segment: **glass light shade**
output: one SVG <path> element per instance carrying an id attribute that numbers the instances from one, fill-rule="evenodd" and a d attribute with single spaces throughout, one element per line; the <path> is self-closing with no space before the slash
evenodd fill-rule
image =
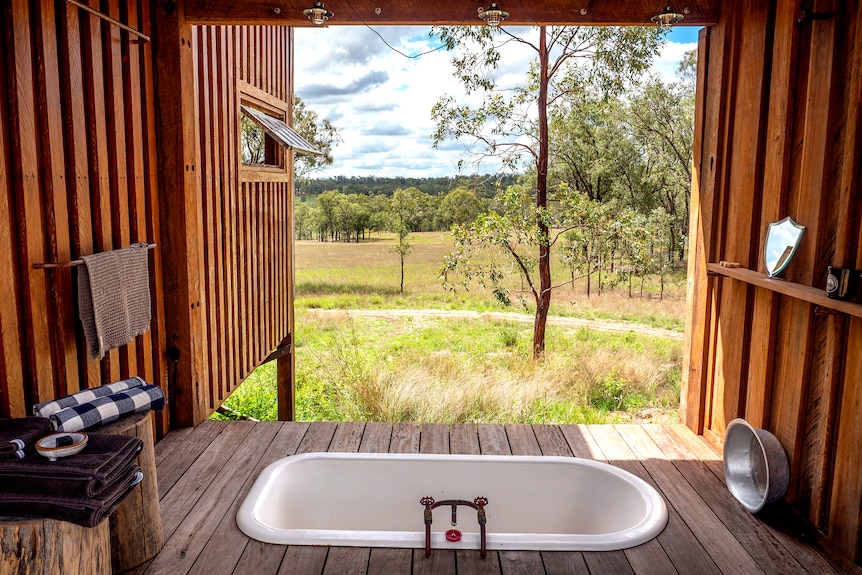
<path id="1" fill-rule="evenodd" d="M 334 14 L 326 9 L 321 1 L 316 1 L 312 8 L 303 10 L 303 14 L 310 19 L 314 25 L 322 25 L 327 19 L 331 18 Z"/>
<path id="2" fill-rule="evenodd" d="M 494 1 L 487 10 L 483 10 L 478 14 L 481 19 L 485 20 L 489 27 L 498 27 L 502 21 L 509 16 L 509 13 L 499 9 L 499 6 Z"/>
<path id="3" fill-rule="evenodd" d="M 663 29 L 669 29 L 682 20 L 685 17 L 683 15 L 675 12 L 670 5 L 667 5 L 661 13 L 652 17 L 651 20 L 659 25 Z"/>

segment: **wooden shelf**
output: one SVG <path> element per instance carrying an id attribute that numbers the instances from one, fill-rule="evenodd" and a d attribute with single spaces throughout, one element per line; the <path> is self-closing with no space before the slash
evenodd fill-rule
<path id="1" fill-rule="evenodd" d="M 715 263 L 707 263 L 707 270 L 714 274 L 727 277 L 760 287 L 834 311 L 862 318 L 862 304 L 829 298 L 824 290 L 791 282 L 777 278 L 771 278 L 762 273 L 744 268 L 728 268 Z"/>

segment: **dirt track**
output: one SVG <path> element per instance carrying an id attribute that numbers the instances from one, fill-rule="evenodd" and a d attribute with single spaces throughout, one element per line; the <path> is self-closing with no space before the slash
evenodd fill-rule
<path id="1" fill-rule="evenodd" d="M 309 309 L 306 313 L 327 314 L 336 314 L 369 317 L 391 318 L 395 317 L 485 319 L 504 321 L 511 321 L 532 324 L 535 318 L 531 315 L 514 313 L 494 312 L 478 312 L 466 310 L 443 310 L 423 309 L 419 310 L 403 309 L 377 310 L 361 310 L 355 309 L 343 310 L 321 309 Z M 547 321 L 548 325 L 552 325 L 573 328 L 584 328 L 600 331 L 619 333 L 625 333 L 632 332 L 641 335 L 679 340 L 683 340 L 683 333 L 675 331 L 632 323 L 610 320 L 595 320 L 549 316 Z"/>

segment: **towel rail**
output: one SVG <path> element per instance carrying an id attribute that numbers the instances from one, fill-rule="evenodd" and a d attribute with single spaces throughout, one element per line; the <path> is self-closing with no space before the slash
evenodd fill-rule
<path id="1" fill-rule="evenodd" d="M 140 41 L 146 42 L 150 42 L 151 38 L 147 35 L 123 23 L 118 20 L 91 7 L 77 0 L 66 0 L 66 2 L 75 6 L 82 10 L 86 11 L 111 24 L 115 25 L 124 30 L 140 38 Z"/>
<path id="2" fill-rule="evenodd" d="M 47 269 L 66 268 L 78 266 L 84 264 L 83 260 L 78 259 L 69 261 L 59 262 L 34 263 L 32 267 L 35 269 Z M 148 244 L 148 249 L 151 250 L 158 246 L 154 243 L 152 244 Z"/>

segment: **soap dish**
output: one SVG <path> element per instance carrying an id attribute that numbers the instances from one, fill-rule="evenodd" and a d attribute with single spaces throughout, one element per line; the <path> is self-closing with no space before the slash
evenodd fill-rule
<path id="1" fill-rule="evenodd" d="M 86 446 L 88 439 L 87 434 L 76 432 L 61 432 L 48 435 L 38 440 L 36 444 L 36 448 L 37 452 L 51 461 L 55 461 L 59 458 L 66 457 L 79 453 Z"/>

